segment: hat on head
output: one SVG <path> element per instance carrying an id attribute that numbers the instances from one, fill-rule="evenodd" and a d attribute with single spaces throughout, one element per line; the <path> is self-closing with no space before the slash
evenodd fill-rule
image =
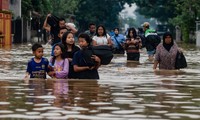
<path id="1" fill-rule="evenodd" d="M 149 27 L 150 26 L 149 22 L 145 22 L 141 25 L 144 27 Z"/>

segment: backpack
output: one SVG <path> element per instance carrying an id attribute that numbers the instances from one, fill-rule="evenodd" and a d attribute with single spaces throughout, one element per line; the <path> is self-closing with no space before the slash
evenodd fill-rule
<path id="1" fill-rule="evenodd" d="M 157 31 L 150 30 L 146 32 L 145 33 L 145 44 L 147 51 L 151 51 L 155 50 L 158 45 L 161 41 L 161 40 L 157 33 L 155 32 Z"/>

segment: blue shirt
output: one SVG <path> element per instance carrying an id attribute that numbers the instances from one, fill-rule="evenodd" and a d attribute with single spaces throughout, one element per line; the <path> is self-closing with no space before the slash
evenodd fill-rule
<path id="1" fill-rule="evenodd" d="M 111 39 L 112 40 L 114 44 L 114 48 L 118 48 L 119 49 L 120 48 L 120 44 L 124 43 L 125 41 L 125 37 L 121 34 L 116 35 L 118 36 L 114 35 L 112 36 Z M 117 43 L 117 41 L 118 41 L 118 42 Z"/>
<path id="2" fill-rule="evenodd" d="M 46 73 L 49 72 L 48 66 L 49 62 L 48 59 L 44 58 L 41 58 L 41 62 L 40 63 L 36 63 L 34 60 L 34 58 L 30 58 L 32 59 L 28 62 L 27 71 L 30 75 L 30 78 L 42 78 L 46 79 Z"/>

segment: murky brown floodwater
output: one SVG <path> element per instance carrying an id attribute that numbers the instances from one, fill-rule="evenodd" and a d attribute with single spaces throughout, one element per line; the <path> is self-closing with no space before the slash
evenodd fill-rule
<path id="1" fill-rule="evenodd" d="M 0 48 L 0 93 L 1 91 L 0 99 L 0 119 L 18 119 L 28 119 L 41 120 L 45 119 L 56 120 L 60 119 L 65 120 L 67 119 L 72 120 L 82 119 L 89 120 L 128 120 L 170 120 L 168 119 L 181 120 L 200 119 L 200 70 L 199 72 L 200 64 L 200 50 L 192 46 L 184 46 L 185 53 L 188 63 L 188 68 L 180 71 L 158 71 L 154 72 L 152 69 L 152 64 L 144 63 L 147 57 L 144 51 L 141 54 L 140 64 L 128 62 L 126 60 L 126 56 L 116 56 L 112 61 L 112 63 L 106 66 L 102 66 L 99 70 L 100 76 L 100 80 L 51 80 L 53 79 L 42 80 L 32 79 L 29 83 L 25 83 L 21 80 L 24 76 L 27 62 L 32 56 L 31 47 L 30 45 L 13 45 L 12 48 Z M 45 56 L 49 58 L 50 46 L 45 46 Z"/>

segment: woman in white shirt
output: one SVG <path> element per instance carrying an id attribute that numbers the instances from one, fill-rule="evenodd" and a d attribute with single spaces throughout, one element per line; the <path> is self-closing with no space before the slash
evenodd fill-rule
<path id="1" fill-rule="evenodd" d="M 104 26 L 103 25 L 99 25 L 96 30 L 96 34 L 93 38 L 93 43 L 92 41 L 93 46 L 104 45 L 112 46 L 113 44 L 110 37 L 106 32 L 106 30 Z"/>

